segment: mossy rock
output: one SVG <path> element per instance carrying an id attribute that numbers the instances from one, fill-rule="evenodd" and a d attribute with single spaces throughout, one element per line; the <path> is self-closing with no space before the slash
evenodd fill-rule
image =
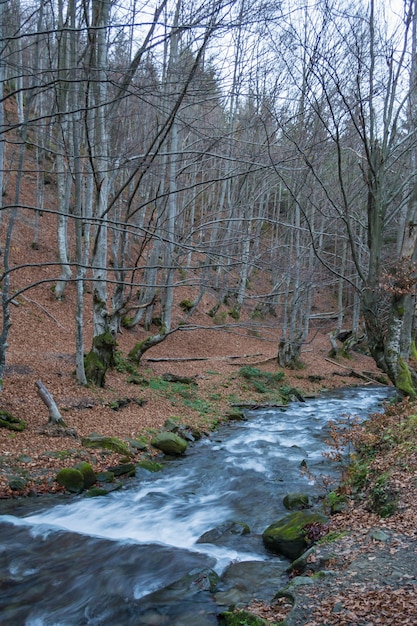
<path id="1" fill-rule="evenodd" d="M 181 455 L 184 453 L 187 447 L 187 441 L 173 432 L 165 431 L 158 434 L 151 442 L 152 446 L 162 451 L 164 454 L 176 456 Z"/>
<path id="2" fill-rule="evenodd" d="M 85 461 L 81 461 L 74 466 L 74 470 L 75 469 L 79 470 L 83 475 L 84 479 L 84 487 L 87 489 L 95 483 L 97 479 L 96 475 L 91 465 Z"/>
<path id="3" fill-rule="evenodd" d="M 252 614 L 247 611 L 240 610 L 235 612 L 227 611 L 224 612 L 219 615 L 219 624 L 222 626 L 269 626 L 267 621 Z"/>
<path id="4" fill-rule="evenodd" d="M 176 432 L 180 429 L 182 425 L 181 424 L 180 419 L 181 418 L 172 416 L 166 419 L 164 425 L 164 430 L 171 432 Z"/>
<path id="5" fill-rule="evenodd" d="M 63 468 L 57 473 L 56 477 L 56 481 L 61 485 L 68 491 L 72 493 L 81 493 L 84 488 L 84 477 L 81 471 L 74 468 Z"/>
<path id="6" fill-rule="evenodd" d="M 122 463 L 118 465 L 111 467 L 110 470 L 116 477 L 120 476 L 124 476 L 131 477 L 135 476 L 136 470 L 136 465 L 132 463 Z"/>
<path id="7" fill-rule="evenodd" d="M 146 442 L 145 438 L 142 438 L 138 437 L 140 438 L 130 438 L 126 439 L 127 442 L 130 447 L 136 450 L 143 451 L 147 449 L 147 440 Z"/>
<path id="8" fill-rule="evenodd" d="M 231 521 L 229 522 L 225 522 L 214 528 L 202 534 L 197 541 L 197 543 L 215 543 L 222 539 L 232 535 L 237 536 L 244 536 L 250 534 L 250 527 L 246 523 L 242 522 Z"/>
<path id="9" fill-rule="evenodd" d="M 105 436 L 93 433 L 87 437 L 82 438 L 81 442 L 84 447 L 98 449 L 106 449 L 119 454 L 122 454 L 129 457 L 133 457 L 134 454 L 127 444 L 115 437 Z"/>
<path id="10" fill-rule="evenodd" d="M 113 483 L 115 474 L 111 471 L 103 471 L 96 475 L 96 479 L 98 483 Z"/>
<path id="11" fill-rule="evenodd" d="M 18 458 L 18 461 L 22 463 L 29 463 L 33 462 L 33 458 L 25 454 L 20 454 Z"/>
<path id="12" fill-rule="evenodd" d="M 293 561 L 300 557 L 308 547 L 309 543 L 305 527 L 310 524 L 325 524 L 329 521 L 323 514 L 304 510 L 290 513 L 265 529 L 262 536 L 265 547 L 272 552 L 287 557 Z"/>
<path id="13" fill-rule="evenodd" d="M 97 497 L 106 495 L 111 492 L 116 491 L 122 488 L 123 484 L 121 481 L 116 482 L 114 481 L 111 483 L 105 483 L 98 486 L 94 486 L 87 491 L 84 497 Z"/>
<path id="14" fill-rule="evenodd" d="M 20 491 L 24 490 L 27 485 L 27 481 L 24 477 L 15 475 L 17 476 L 10 476 L 8 479 L 8 484 L 9 488 L 13 491 Z"/>
<path id="15" fill-rule="evenodd" d="M 130 376 L 127 380 L 127 383 L 145 387 L 149 386 L 149 380 L 142 376 L 142 375 L 135 373 Z"/>
<path id="16" fill-rule="evenodd" d="M 108 494 L 109 490 L 104 489 L 106 488 L 98 487 L 91 487 L 85 495 L 87 498 L 104 496 Z"/>
<path id="17" fill-rule="evenodd" d="M 160 463 L 146 459 L 143 459 L 138 462 L 137 467 L 146 470 L 150 472 L 157 472 L 162 470 L 164 466 Z"/>
<path id="18" fill-rule="evenodd" d="M 300 493 L 288 493 L 283 499 L 283 504 L 287 510 L 300 510 L 308 508 L 311 506 L 310 498 L 308 494 Z"/>
<path id="19" fill-rule="evenodd" d="M 20 420 L 7 411 L 1 409 L 0 414 L 0 427 L 3 427 L 13 431 L 17 431 L 19 432 L 23 431 L 26 426 L 26 422 L 24 420 Z"/>
<path id="20" fill-rule="evenodd" d="M 232 421 L 244 421 L 246 418 L 244 413 L 242 409 L 236 408 L 234 408 L 227 412 L 225 416 L 227 420 Z"/>
<path id="21" fill-rule="evenodd" d="M 120 490 L 123 486 L 123 481 L 114 481 L 111 483 L 104 483 L 93 487 L 86 493 L 86 497 L 93 497 L 101 495 L 105 495 L 112 492 Z"/>

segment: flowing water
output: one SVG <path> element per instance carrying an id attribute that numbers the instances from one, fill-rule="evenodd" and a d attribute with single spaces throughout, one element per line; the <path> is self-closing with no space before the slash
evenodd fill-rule
<path id="1" fill-rule="evenodd" d="M 379 408 L 390 392 L 386 389 L 367 387 L 328 393 L 305 403 L 293 403 L 284 409 L 271 408 L 247 412 L 247 420 L 225 426 L 188 449 L 184 457 L 166 463 L 163 471 L 155 474 L 142 470 L 119 491 L 97 498 L 73 497 L 43 501 L 39 499 L 7 503 L 8 513 L 0 516 L 0 621 L 1 625 L 50 626 L 88 625 L 133 626 L 205 626 L 217 624 L 217 614 L 237 602 L 249 602 L 252 597 L 270 600 L 277 589 L 285 584 L 287 561 L 269 553 L 263 547 L 261 535 L 265 528 L 285 513 L 282 500 L 286 492 L 307 491 L 313 498 L 324 490 L 319 476 L 337 474 L 337 469 L 323 457 L 327 423 L 347 415 L 365 416 Z M 252 532 L 243 535 L 237 522 L 247 524 Z M 220 578 L 214 588 L 213 570 Z M 309 472 L 300 471 L 304 460 Z"/>

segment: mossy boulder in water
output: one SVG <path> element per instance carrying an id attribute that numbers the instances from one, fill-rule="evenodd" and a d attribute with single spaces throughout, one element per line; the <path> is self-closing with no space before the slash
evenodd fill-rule
<path id="1" fill-rule="evenodd" d="M 318 512 L 302 511 L 296 511 L 287 515 L 271 525 L 264 531 L 262 536 L 265 547 L 276 554 L 284 556 L 292 560 L 298 559 L 307 548 L 309 543 L 308 532 L 305 527 L 311 524 L 326 524 L 328 520 L 325 516 Z"/>
<path id="2" fill-rule="evenodd" d="M 111 471 L 103 471 L 99 473 L 98 473 L 96 477 L 97 482 L 99 483 L 103 483 L 107 484 L 108 483 L 112 483 L 114 480 L 115 474 Z"/>
<path id="3" fill-rule="evenodd" d="M 92 487 L 85 495 L 86 498 L 98 497 L 107 495 L 110 492 L 104 488 L 100 487 Z"/>
<path id="4" fill-rule="evenodd" d="M 117 477 L 122 476 L 131 477 L 135 476 L 136 470 L 136 468 L 135 464 L 131 463 L 121 463 L 121 464 L 114 466 L 108 469 L 113 473 L 113 475 Z"/>
<path id="5" fill-rule="evenodd" d="M 184 453 L 187 447 L 187 441 L 173 432 L 164 431 L 158 434 L 151 442 L 152 446 L 162 451 L 164 454 L 176 456 Z"/>
<path id="6" fill-rule="evenodd" d="M 247 611 L 243 610 L 233 611 L 235 612 L 227 611 L 220 614 L 218 619 L 220 625 L 225 626 L 239 626 L 243 625 L 248 626 L 267 626 L 268 622 L 265 620 L 252 614 Z"/>
<path id="7" fill-rule="evenodd" d="M 99 486 L 93 486 L 85 493 L 85 497 L 88 498 L 102 496 L 104 496 L 111 492 L 116 491 L 122 488 L 122 482 L 121 481 L 117 482 L 109 483 L 104 483 Z"/>
<path id="8" fill-rule="evenodd" d="M 137 467 L 141 469 L 143 469 L 150 472 L 158 472 L 162 470 L 163 469 L 163 465 L 162 464 L 155 461 L 153 461 L 149 459 L 143 459 L 138 462 Z"/>
<path id="9" fill-rule="evenodd" d="M 308 494 L 300 493 L 289 493 L 283 498 L 283 503 L 286 509 L 291 510 L 300 510 L 308 508 L 311 506 L 310 498 L 309 498 Z"/>
<path id="10" fill-rule="evenodd" d="M 61 485 L 68 491 L 72 493 L 81 493 L 84 488 L 84 477 L 82 473 L 78 469 L 72 468 L 63 468 L 57 473 L 56 477 L 56 481 Z"/>
<path id="11" fill-rule="evenodd" d="M 84 478 L 84 488 L 88 488 L 92 486 L 96 481 L 96 475 L 92 467 L 89 463 L 83 461 L 76 464 L 73 468 L 79 470 L 82 474 Z"/>
<path id="12" fill-rule="evenodd" d="M 250 527 L 246 523 L 231 521 L 230 522 L 226 522 L 204 533 L 200 537 L 197 541 L 197 543 L 219 543 L 229 536 L 242 536 L 250 534 Z"/>

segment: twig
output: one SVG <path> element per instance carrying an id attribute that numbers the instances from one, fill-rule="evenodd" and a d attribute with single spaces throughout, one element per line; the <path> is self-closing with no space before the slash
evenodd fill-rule
<path id="1" fill-rule="evenodd" d="M 56 324 L 64 330 L 67 331 L 68 329 L 66 328 L 42 305 L 36 301 L 31 299 L 26 296 L 22 294 L 19 295 L 28 302 L 36 305 L 41 309 L 43 310 L 45 314 L 51 318 Z"/>

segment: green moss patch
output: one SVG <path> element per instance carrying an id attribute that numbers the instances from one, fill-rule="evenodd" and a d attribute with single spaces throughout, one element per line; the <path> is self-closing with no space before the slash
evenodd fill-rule
<path id="1" fill-rule="evenodd" d="M 223 626 L 267 626 L 269 622 L 252 614 L 247 611 L 243 610 L 239 610 L 234 612 L 226 611 L 219 615 L 219 624 Z"/>
<path id="2" fill-rule="evenodd" d="M 57 473 L 56 477 L 56 481 L 68 491 L 72 493 L 81 493 L 84 488 L 84 477 L 82 473 L 78 470 L 74 468 L 63 468 Z"/>
<path id="3" fill-rule="evenodd" d="M 255 367 L 249 366 L 245 366 L 239 369 L 239 375 L 249 382 L 254 389 L 259 393 L 266 393 L 272 389 L 276 389 L 278 384 L 284 377 L 284 373 L 280 371 L 275 373 L 265 372 Z"/>
<path id="4" fill-rule="evenodd" d="M 282 555 L 293 560 L 299 558 L 312 542 L 310 529 L 316 526 L 318 527 L 326 525 L 328 521 L 326 517 L 320 513 L 303 510 L 290 513 L 265 529 L 262 536 L 265 547 L 276 554 Z"/>
<path id="5" fill-rule="evenodd" d="M 1 409 L 0 414 L 0 427 L 6 428 L 13 431 L 19 431 L 19 432 L 23 431 L 26 426 L 26 422 L 24 420 L 20 420 L 7 411 Z"/>
<path id="6" fill-rule="evenodd" d="M 96 433 L 93 433 L 87 437 L 82 438 L 81 442 L 84 447 L 96 449 L 106 449 L 111 451 L 117 453 L 130 457 L 134 456 L 134 454 L 127 444 L 115 437 L 102 436 Z"/>

